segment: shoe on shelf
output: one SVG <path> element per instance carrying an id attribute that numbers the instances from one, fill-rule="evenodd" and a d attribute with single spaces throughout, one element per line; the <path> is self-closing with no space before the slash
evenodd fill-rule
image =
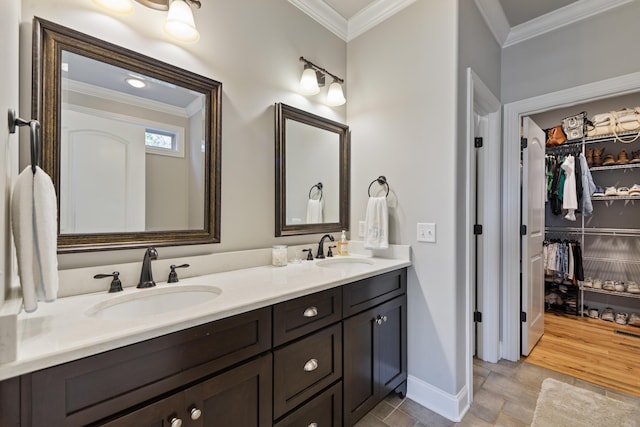
<path id="1" fill-rule="evenodd" d="M 630 281 L 628 282 L 627 283 L 626 292 L 637 294 L 640 294 L 640 286 L 634 281 Z"/>
<path id="2" fill-rule="evenodd" d="M 603 162 L 602 157 L 604 153 L 604 148 L 595 148 L 593 151 L 593 165 L 594 167 L 598 167 L 602 166 Z M 612 159 L 613 161 L 613 157 L 612 155 Z"/>
<path id="3" fill-rule="evenodd" d="M 603 291 L 604 290 L 611 291 L 615 291 L 615 285 L 614 281 L 610 280 L 605 280 L 602 286 Z"/>
<path id="4" fill-rule="evenodd" d="M 593 286 L 592 280 L 591 277 L 585 277 L 583 281 L 579 281 L 583 288 L 584 287 L 592 288 Z"/>
<path id="5" fill-rule="evenodd" d="M 606 187 L 604 194 L 604 196 L 617 196 L 617 189 L 614 187 Z"/>
<path id="6" fill-rule="evenodd" d="M 620 312 L 615 314 L 615 323 L 623 325 L 626 325 L 628 320 L 628 314 L 624 312 Z"/>
<path id="7" fill-rule="evenodd" d="M 628 320 L 628 324 L 631 326 L 633 326 L 640 327 L 640 315 L 637 313 L 631 313 Z"/>
<path id="8" fill-rule="evenodd" d="M 614 165 L 616 162 L 613 155 L 612 154 L 608 154 L 604 157 L 604 161 L 602 162 L 602 166 L 607 166 Z"/>
<path id="9" fill-rule="evenodd" d="M 612 309 L 609 307 L 608 307 L 604 309 L 601 315 L 601 318 L 602 320 L 614 322 L 615 320 L 615 315 L 613 309 Z"/>
<path id="10" fill-rule="evenodd" d="M 605 191 L 604 190 L 602 187 L 598 186 L 596 186 L 596 189 L 592 195 L 592 197 L 600 197 L 604 196 Z M 640 187 L 639 190 L 640 192 Z"/>
<path id="11" fill-rule="evenodd" d="M 619 187 L 617 190 L 617 196 L 628 196 L 630 191 L 628 187 L 626 187 L 622 186 L 624 187 Z"/>
<path id="12" fill-rule="evenodd" d="M 635 184 L 630 188 L 629 192 L 629 196 L 640 196 L 640 184 Z"/>
<path id="13" fill-rule="evenodd" d="M 629 159 L 625 150 L 623 150 L 618 154 L 618 158 L 615 163 L 618 165 L 622 165 L 627 164 L 629 163 Z"/>
<path id="14" fill-rule="evenodd" d="M 626 289 L 626 285 L 624 281 L 616 281 L 614 284 L 615 291 L 622 292 L 624 292 Z"/>
<path id="15" fill-rule="evenodd" d="M 602 281 L 599 279 L 597 278 L 593 280 L 592 284 L 594 289 L 602 289 Z"/>
<path id="16" fill-rule="evenodd" d="M 633 164 L 638 163 L 640 163 L 640 150 L 636 150 L 638 151 L 632 151 L 632 158 L 629 163 Z"/>
<path id="17" fill-rule="evenodd" d="M 593 309 L 589 309 L 588 314 L 589 317 L 594 319 L 598 319 L 599 317 L 599 312 L 597 308 L 591 308 Z"/>
<path id="18" fill-rule="evenodd" d="M 591 168 L 593 165 L 593 149 L 586 149 L 585 152 L 585 157 L 589 168 Z"/>

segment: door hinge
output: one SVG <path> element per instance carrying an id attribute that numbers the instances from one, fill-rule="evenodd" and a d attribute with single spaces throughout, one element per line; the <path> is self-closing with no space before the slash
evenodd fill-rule
<path id="1" fill-rule="evenodd" d="M 473 228 L 473 231 L 474 235 L 482 235 L 483 231 L 483 226 L 480 224 L 475 224 Z"/>
<path id="2" fill-rule="evenodd" d="M 473 321 L 479 323 L 483 322 L 482 321 L 482 313 L 478 311 L 475 311 L 473 314 Z"/>
<path id="3" fill-rule="evenodd" d="M 475 137 L 474 140 L 474 146 L 475 148 L 479 148 L 483 147 L 483 137 Z"/>
<path id="4" fill-rule="evenodd" d="M 521 225 L 520 228 L 520 234 L 523 236 L 527 235 L 527 226 L 525 225 Z"/>
<path id="5" fill-rule="evenodd" d="M 521 149 L 526 149 L 528 144 L 527 138 L 525 137 L 521 137 Z"/>
<path id="6" fill-rule="evenodd" d="M 527 321 L 527 313 L 525 312 L 521 312 L 521 322 L 526 323 Z"/>

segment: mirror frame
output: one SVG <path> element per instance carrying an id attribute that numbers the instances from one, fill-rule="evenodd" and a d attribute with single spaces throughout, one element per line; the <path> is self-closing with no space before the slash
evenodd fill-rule
<path id="1" fill-rule="evenodd" d="M 205 193 L 203 229 L 193 230 L 169 230 L 165 231 L 81 234 L 60 235 L 60 224 L 58 220 L 58 253 L 120 249 L 156 246 L 220 243 L 221 193 L 221 111 L 222 83 L 85 34 L 34 16 L 33 24 L 32 77 L 32 114 L 41 124 L 41 129 L 40 166 L 51 176 L 58 195 L 60 188 L 60 158 L 61 122 L 60 114 L 62 97 L 60 64 L 61 52 L 65 50 L 71 52 L 181 86 L 205 94 Z M 60 201 L 58 196 L 58 212 L 60 212 Z"/>
<path id="2" fill-rule="evenodd" d="M 337 232 L 344 230 L 349 230 L 350 173 L 350 134 L 348 126 L 282 103 L 275 103 L 275 201 L 275 237 L 320 233 Z M 311 224 L 286 224 L 286 148 L 287 144 L 286 131 L 286 120 L 293 120 L 304 124 L 336 133 L 339 137 L 339 222 Z"/>

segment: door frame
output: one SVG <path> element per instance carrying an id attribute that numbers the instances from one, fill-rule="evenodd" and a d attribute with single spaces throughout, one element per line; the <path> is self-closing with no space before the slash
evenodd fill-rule
<path id="1" fill-rule="evenodd" d="M 506 104 L 503 113 L 504 123 L 503 146 L 502 216 L 503 220 L 502 233 L 502 339 L 502 358 L 513 361 L 520 360 L 520 302 L 521 298 L 519 286 L 520 278 L 519 246 L 520 242 L 520 188 L 521 184 L 520 169 L 520 121 L 521 117 L 555 109 L 636 92 L 640 89 L 640 71 L 612 78 L 557 91 Z"/>
<path id="2" fill-rule="evenodd" d="M 485 203 L 483 214 L 485 221 L 483 228 L 482 250 L 486 253 L 499 253 L 500 247 L 500 171 L 498 167 L 501 147 L 501 104 L 498 99 L 471 68 L 467 68 L 466 143 L 466 183 L 465 244 L 466 250 L 465 287 L 466 291 L 465 324 L 467 342 L 466 349 L 466 370 L 467 404 L 470 405 L 473 398 L 473 361 L 475 344 L 474 339 L 474 321 L 473 317 L 475 293 L 473 273 L 475 266 L 474 260 L 475 250 L 473 228 L 475 220 L 473 207 L 475 183 L 474 141 L 475 133 L 474 112 L 486 119 L 487 123 L 484 139 L 484 165 L 485 175 L 482 184 L 484 194 L 493 195 L 497 198 L 497 203 Z M 484 257 L 483 280 L 484 286 L 482 300 L 478 302 L 483 314 L 482 328 L 483 350 L 482 359 L 496 363 L 499 358 L 499 283 L 500 266 L 498 257 Z"/>

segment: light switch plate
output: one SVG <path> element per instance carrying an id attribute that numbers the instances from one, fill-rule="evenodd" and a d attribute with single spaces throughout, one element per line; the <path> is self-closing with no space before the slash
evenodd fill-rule
<path id="1" fill-rule="evenodd" d="M 417 223 L 417 241 L 421 242 L 436 243 L 436 223 Z"/>
<path id="2" fill-rule="evenodd" d="M 365 226 L 366 225 L 365 221 L 359 221 L 358 228 L 358 235 L 360 238 L 364 238 L 365 236 L 366 231 Z"/>

